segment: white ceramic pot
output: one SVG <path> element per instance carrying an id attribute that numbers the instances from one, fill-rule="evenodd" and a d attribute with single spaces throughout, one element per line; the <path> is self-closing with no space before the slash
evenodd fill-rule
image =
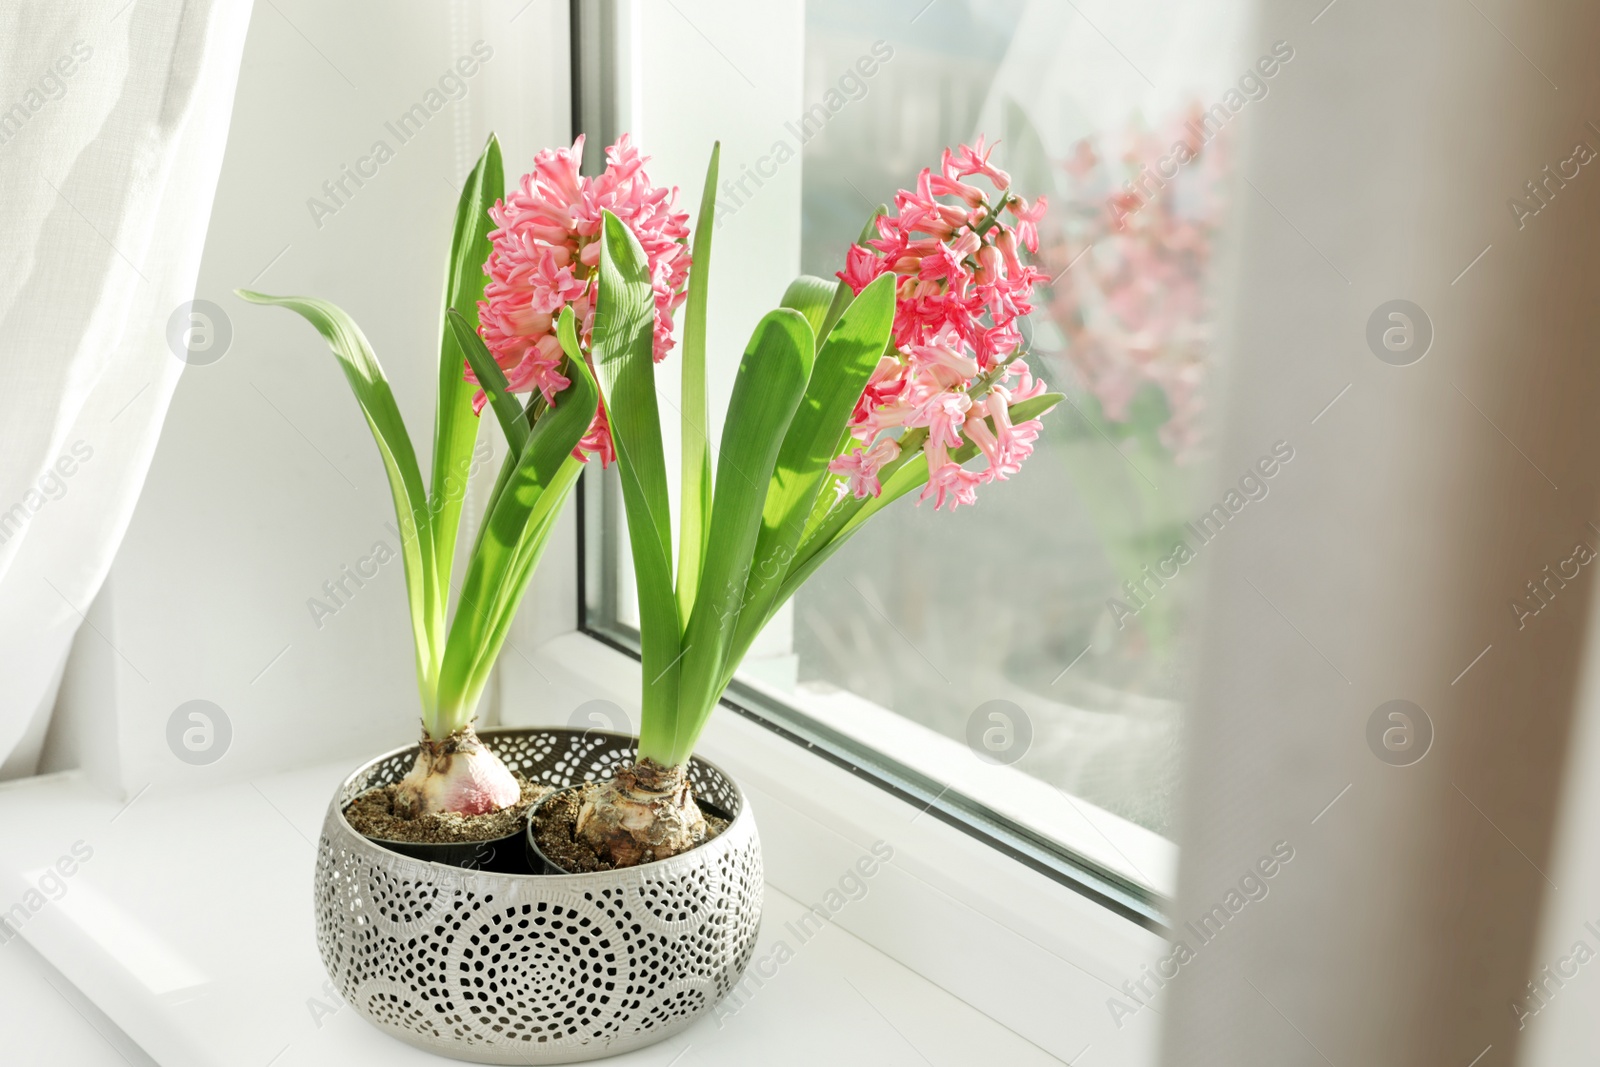
<path id="1" fill-rule="evenodd" d="M 316 932 L 322 959 L 340 994 L 373 1024 L 414 1046 L 454 1058 L 494 1064 L 558 1064 L 603 1058 L 660 1041 L 684 1029 L 733 989 L 752 955 L 759 926 L 763 884 L 761 853 L 753 816 L 734 781 L 712 763 L 692 758 L 689 773 L 698 795 L 733 817 L 726 832 L 688 853 L 623 870 L 590 874 L 525 875 L 466 869 L 402 856 L 358 834 L 342 812 L 362 790 L 401 779 L 416 758 L 414 745 L 376 758 L 348 777 L 332 800 L 323 826 L 315 875 Z M 479 736 L 513 769 L 533 781 L 557 788 L 603 778 L 633 757 L 637 739 L 607 732 L 543 728 L 484 730 Z"/>

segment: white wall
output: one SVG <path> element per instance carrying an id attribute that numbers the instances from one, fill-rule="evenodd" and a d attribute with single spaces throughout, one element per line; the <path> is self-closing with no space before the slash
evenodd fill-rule
<path id="1" fill-rule="evenodd" d="M 396 546 L 390 497 L 370 434 L 326 344 L 296 315 L 239 301 L 234 287 L 325 296 L 348 310 L 369 336 L 392 381 L 426 472 L 431 448 L 440 294 L 457 190 L 491 127 L 502 137 L 508 175 L 521 174 L 538 148 L 566 140 L 570 123 L 565 2 L 343 3 L 278 0 L 256 6 L 196 296 L 219 304 L 232 326 L 232 346 L 217 363 L 185 368 L 140 504 L 92 619 L 121 655 L 96 654 L 97 633 L 84 629 L 46 750 L 45 768 L 85 763 L 130 794 L 146 785 L 188 786 L 400 745 L 415 739 L 419 710 L 400 562 L 391 562 L 319 629 L 306 602 L 381 541 Z M 191 767 L 168 751 L 165 726 L 175 708 L 195 698 L 223 708 L 234 733 L 227 753 L 212 765 Z M 447 83 L 438 112 L 405 144 L 386 126 L 420 101 L 479 40 L 493 52 L 458 89 Z M 321 188 L 385 140 L 394 155 L 339 207 Z M 338 210 L 314 218 L 312 196 Z"/>

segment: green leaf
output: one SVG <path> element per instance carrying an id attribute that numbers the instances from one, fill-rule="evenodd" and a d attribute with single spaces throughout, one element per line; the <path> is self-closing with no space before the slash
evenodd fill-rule
<path id="1" fill-rule="evenodd" d="M 527 440 L 529 427 L 523 407 L 509 391 L 507 379 L 477 331 L 456 308 L 447 310 L 447 318 L 459 346 L 486 396 L 501 426 L 513 455 L 520 455 Z"/>
<path id="2" fill-rule="evenodd" d="M 544 525 L 560 507 L 578 472 L 571 454 L 593 420 L 599 397 L 597 385 L 581 360 L 568 360 L 563 370 L 571 382 L 529 432 L 513 472 L 484 523 L 484 531 L 469 562 L 462 585 L 459 603 L 445 649 L 439 684 L 439 704 L 443 727 L 458 728 L 469 721 L 533 570 L 548 531 Z"/>
<path id="3" fill-rule="evenodd" d="M 809 533 L 784 577 L 778 593 L 771 601 L 765 616 L 741 631 L 737 656 L 741 658 L 760 631 L 777 611 L 869 518 L 906 494 L 923 486 L 928 479 L 928 470 L 919 448 L 904 453 L 880 471 L 881 495 L 862 500 L 846 497 L 827 511 L 826 518 L 817 531 Z M 739 663 L 733 659 L 726 675 L 730 680 Z"/>
<path id="4" fill-rule="evenodd" d="M 569 453 L 546 489 L 540 505 L 531 517 L 506 578 L 505 586 L 506 594 L 496 597 L 497 612 L 480 657 L 472 691 L 474 704 L 486 683 L 514 619 L 523 595 L 535 572 L 548 538 L 560 519 L 563 507 L 585 466 L 584 459 Z"/>
<path id="5" fill-rule="evenodd" d="M 819 341 L 828 337 L 834 325 L 855 297 L 851 289 L 841 278 L 836 284 L 832 300 L 820 324 L 814 327 Z M 889 214 L 887 205 L 880 204 L 874 211 L 860 232 L 855 243 L 863 245 L 876 234 L 876 221 L 878 217 Z"/>
<path id="6" fill-rule="evenodd" d="M 481 648 L 470 675 L 459 692 L 460 719 L 463 723 L 470 720 L 471 710 L 478 702 L 507 639 L 522 597 L 535 572 L 543 551 L 562 514 L 562 508 L 584 467 L 584 461 L 570 454 L 542 493 L 549 506 L 541 504 L 530 517 L 524 534 L 505 573 L 504 594 L 496 596 L 481 638 Z M 458 620 L 462 609 L 457 607 Z"/>
<path id="7" fill-rule="evenodd" d="M 698 591 L 711 505 L 712 477 L 706 395 L 706 314 L 720 147 L 716 142 L 708 165 L 693 241 L 683 335 L 681 385 L 681 496 L 679 550 L 676 593 L 680 626 L 686 625 Z"/>
<path id="8" fill-rule="evenodd" d="M 331 303 L 309 297 L 273 296 L 238 288 L 237 295 L 253 303 L 285 307 L 300 314 L 327 340 L 356 398 L 382 456 L 399 524 L 409 606 L 416 649 L 419 686 L 424 700 L 424 725 L 429 725 L 434 680 L 444 635 L 435 626 L 443 617 L 434 554 L 433 527 L 429 519 L 429 505 L 412 443 L 387 380 L 364 334 L 348 315 Z"/>
<path id="9" fill-rule="evenodd" d="M 720 695 L 726 654 L 741 612 L 768 489 L 785 437 L 811 377 L 815 339 L 803 315 L 791 309 L 778 309 L 763 317 L 744 353 L 732 393 L 721 442 L 702 592 L 696 601 L 684 639 L 684 663 L 678 715 L 669 749 L 657 748 L 668 738 L 641 735 L 640 753 L 675 765 L 687 758 L 704 723 Z"/>
<path id="10" fill-rule="evenodd" d="M 527 441 L 536 406 L 542 406 L 542 398 L 537 397 L 524 408 L 508 390 L 508 384 L 500 368 L 480 336 L 454 308 L 448 314 L 458 342 L 467 354 L 467 361 L 472 367 L 507 440 L 508 449 L 484 509 L 484 514 L 491 514 L 515 472 L 519 458 Z M 472 551 L 476 555 L 487 532 L 487 524 L 480 524 Z M 570 317 L 572 313 L 570 307 L 563 309 L 563 316 Z"/>
<path id="11" fill-rule="evenodd" d="M 505 188 L 499 142 L 491 134 L 458 199 L 443 304 L 433 458 L 429 504 L 433 518 L 435 566 L 441 591 L 449 588 L 473 447 L 480 424 L 471 405 L 473 389 L 463 378 L 465 353 L 458 335 L 449 322 L 448 309 L 454 308 L 465 320 L 474 337 L 479 324 L 477 303 L 483 296 L 486 280 L 484 266 L 492 247 L 487 235 L 495 227 L 487 212 Z M 435 627 L 443 627 L 447 596 L 439 597 Z"/>
<path id="12" fill-rule="evenodd" d="M 838 454 L 851 414 L 888 344 L 895 311 L 895 277 L 885 274 L 874 281 L 852 302 L 818 352 L 804 396 L 783 441 L 767 494 L 746 593 L 746 606 L 738 626 L 746 647 L 753 639 L 781 585 L 828 472 L 827 467 Z"/>
<path id="13" fill-rule="evenodd" d="M 569 360 L 583 361 L 581 349 L 577 336 L 575 315 L 570 305 L 563 308 L 556 322 L 558 342 Z"/>
<path id="14" fill-rule="evenodd" d="M 670 512 L 653 364 L 653 293 L 646 257 L 636 238 L 609 210 L 603 216 L 598 299 L 592 335 L 594 364 L 615 445 L 638 593 L 643 677 L 641 735 L 676 716 L 682 653 L 682 629 L 673 586 Z M 561 340 L 570 357 L 577 340 L 567 331 Z"/>
<path id="15" fill-rule="evenodd" d="M 801 275 L 792 282 L 784 293 L 780 306 L 798 311 L 804 316 L 815 337 L 822 338 L 821 328 L 825 317 L 837 294 L 839 283 L 808 275 Z"/>
<path id="16" fill-rule="evenodd" d="M 1010 405 L 1008 412 L 1012 424 L 1016 424 L 1040 418 L 1066 399 L 1065 394 L 1055 393 L 1045 393 L 1033 398 Z"/>

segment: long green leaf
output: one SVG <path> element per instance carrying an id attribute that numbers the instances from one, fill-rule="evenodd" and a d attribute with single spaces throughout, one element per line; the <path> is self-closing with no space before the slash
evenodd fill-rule
<path id="1" fill-rule="evenodd" d="M 798 311 L 805 317 L 819 345 L 823 337 L 821 331 L 824 319 L 837 294 L 839 283 L 808 275 L 800 275 L 785 290 L 780 306 Z"/>
<path id="2" fill-rule="evenodd" d="M 518 608 L 521 596 L 520 592 L 531 578 L 548 531 L 545 527 L 557 520 L 570 490 L 585 467 L 584 459 L 576 454 L 569 454 L 547 486 L 540 501 L 533 510 L 527 527 L 519 543 L 504 586 L 496 592 L 491 626 L 508 625 Z M 485 676 L 493 664 L 498 644 L 480 653 L 480 668 Z"/>
<path id="3" fill-rule="evenodd" d="M 447 310 L 447 317 L 458 344 L 487 398 L 502 428 L 512 453 L 519 456 L 528 439 L 529 427 L 523 406 L 509 391 L 507 379 L 485 344 L 468 319 L 455 308 Z"/>
<path id="4" fill-rule="evenodd" d="M 416 650 L 418 677 L 423 698 L 425 725 L 431 715 L 435 676 L 443 635 L 433 627 L 443 610 L 435 607 L 440 597 L 434 561 L 433 526 L 429 518 L 428 502 L 415 452 L 387 379 L 364 334 L 345 312 L 329 302 L 309 297 L 273 296 L 239 288 L 236 295 L 253 303 L 284 307 L 299 313 L 327 340 L 356 398 L 382 456 L 399 524 L 409 604 Z"/>
<path id="5" fill-rule="evenodd" d="M 470 456 L 480 424 L 471 406 L 473 388 L 463 378 L 465 353 L 448 319 L 448 309 L 455 308 L 475 335 L 479 323 L 477 302 L 483 297 L 486 280 L 484 266 L 492 248 L 487 236 L 495 225 L 487 213 L 505 187 L 499 142 L 491 134 L 458 199 L 441 315 L 437 402 L 429 505 L 434 529 L 433 549 L 439 588 L 447 593 L 436 601 L 434 627 L 442 628 L 470 465 Z"/>
<path id="6" fill-rule="evenodd" d="M 492 513 L 505 487 L 512 478 L 530 429 L 548 408 L 540 393 L 535 392 L 524 407 L 512 397 L 498 399 L 509 392 L 509 385 L 479 337 L 479 343 L 468 348 L 469 359 L 480 382 L 494 382 L 494 387 L 483 386 L 495 409 L 497 418 L 508 441 L 508 450 L 484 508 L 485 515 Z M 558 330 L 572 335 L 574 316 L 571 306 L 565 306 L 558 317 Z M 485 535 L 485 527 L 480 524 L 476 542 L 472 550 L 475 554 Z M 578 350 L 574 339 L 570 349 L 574 354 Z"/>
<path id="7" fill-rule="evenodd" d="M 609 210 L 603 215 L 598 298 L 592 334 L 593 359 L 616 451 L 638 593 L 643 674 L 641 748 L 644 752 L 644 737 L 676 716 L 682 653 L 682 630 L 673 586 L 670 512 L 653 364 L 653 295 L 646 257 L 636 237 Z"/>
<path id="8" fill-rule="evenodd" d="M 711 502 L 712 476 L 706 394 L 706 315 L 720 151 L 716 142 L 708 164 L 692 247 L 692 258 L 685 308 L 681 379 L 681 502 L 676 595 L 681 626 L 686 625 L 699 588 Z"/>
<path id="9" fill-rule="evenodd" d="M 548 514 L 559 508 L 576 473 L 566 477 L 564 487 L 555 486 L 577 444 L 593 420 L 598 402 L 598 388 L 582 361 L 568 361 L 564 370 L 571 383 L 529 433 L 514 471 L 484 523 L 485 532 L 471 558 L 461 588 L 460 601 L 445 649 L 439 685 L 439 705 L 447 726 L 458 728 L 469 720 L 512 615 L 534 567 L 522 550 Z"/>
<path id="10" fill-rule="evenodd" d="M 569 455 L 545 490 L 542 503 L 530 520 L 507 573 L 502 593 L 497 596 L 483 638 L 479 657 L 463 691 L 462 706 L 469 709 L 475 706 L 487 682 L 497 658 L 505 643 L 522 597 L 533 576 L 544 549 L 563 512 L 562 508 L 584 467 L 582 459 Z"/>
<path id="11" fill-rule="evenodd" d="M 815 339 L 803 315 L 791 309 L 779 309 L 763 317 L 744 353 L 732 394 L 721 441 L 702 591 L 696 601 L 684 639 L 684 662 L 679 712 L 666 759 L 670 766 L 687 758 L 705 720 L 719 697 L 726 653 L 740 617 L 767 494 L 784 440 L 812 373 Z M 649 751 L 641 734 L 641 753 L 663 759 L 655 744 L 669 739 L 652 737 Z"/>
<path id="12" fill-rule="evenodd" d="M 821 324 L 816 330 L 819 341 L 826 338 L 835 324 L 855 297 L 851 289 L 841 278 L 835 287 L 832 300 L 823 316 Z M 876 234 L 876 219 L 888 213 L 887 205 L 879 204 L 859 233 L 856 243 L 863 245 Z"/>
<path id="13" fill-rule="evenodd" d="M 879 496 L 857 499 L 843 492 L 843 480 L 838 478 L 826 479 L 818 494 L 801 540 L 781 577 L 781 583 L 775 596 L 768 599 L 765 613 L 742 620 L 729 653 L 722 680 L 724 687 L 730 681 L 747 651 L 761 631 L 813 573 L 858 529 L 863 520 L 927 481 L 927 469 L 920 450 L 927 431 L 916 428 L 902 437 L 902 454 L 879 471 L 881 491 Z"/>
<path id="14" fill-rule="evenodd" d="M 886 275 L 875 280 L 849 306 L 819 350 L 804 395 L 785 436 L 768 489 L 739 627 L 741 633 L 763 622 L 794 554 L 825 478 L 828 465 L 837 455 L 851 414 L 888 343 L 895 310 L 894 276 Z"/>

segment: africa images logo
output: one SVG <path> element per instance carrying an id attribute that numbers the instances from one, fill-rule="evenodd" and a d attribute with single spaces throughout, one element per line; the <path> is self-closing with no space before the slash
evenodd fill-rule
<path id="1" fill-rule="evenodd" d="M 1237 488 L 1230 488 L 1219 501 L 1197 519 L 1184 525 L 1185 538 L 1174 543 L 1168 555 L 1143 567 L 1143 578 L 1123 582 L 1123 598 L 1109 598 L 1105 604 L 1119 630 L 1124 629 L 1128 620 L 1137 616 L 1182 569 L 1198 557 L 1200 548 L 1214 540 L 1228 524 L 1252 502 L 1264 501 L 1270 493 L 1270 481 L 1295 457 L 1295 449 L 1286 441 L 1280 440 L 1273 445 L 1270 454 L 1261 456 L 1237 481 Z"/>
<path id="2" fill-rule="evenodd" d="M 1288 841 L 1278 841 L 1273 844 L 1270 854 L 1261 857 L 1228 890 L 1221 901 L 1202 914 L 1196 921 L 1186 922 L 1182 930 L 1196 942 L 1191 946 L 1186 936 L 1174 939 L 1169 954 L 1156 961 L 1153 968 L 1149 963 L 1142 966 L 1140 976 L 1123 982 L 1122 989 L 1125 997 L 1108 997 L 1107 1007 L 1116 1026 L 1120 1031 L 1126 1020 L 1145 1008 L 1165 986 L 1179 975 L 1182 967 L 1197 958 L 1199 950 L 1219 937 L 1229 924 L 1251 904 L 1258 904 L 1270 894 L 1270 883 L 1295 856 L 1295 850 Z"/>

